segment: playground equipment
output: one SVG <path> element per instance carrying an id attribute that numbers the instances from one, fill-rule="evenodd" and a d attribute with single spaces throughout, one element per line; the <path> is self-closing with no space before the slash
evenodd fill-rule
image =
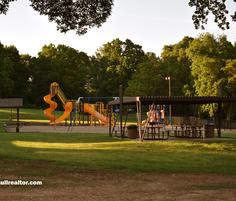
<path id="1" fill-rule="evenodd" d="M 87 113 L 88 113 L 95 117 L 101 121 L 106 124 L 108 123 L 108 118 L 100 113 L 93 108 L 95 107 L 93 107 L 89 104 L 88 103 L 84 103 L 84 112 Z"/>
<path id="2" fill-rule="evenodd" d="M 166 131 L 165 122 L 165 105 L 155 105 L 154 103 L 151 105 L 149 105 L 149 110 L 147 113 L 147 119 L 142 122 L 142 123 L 144 126 L 144 130 L 142 135 L 142 139 L 144 139 L 145 134 L 146 135 L 148 139 L 150 134 L 151 135 L 151 139 L 155 139 L 157 136 L 157 139 L 168 139 L 169 135 L 168 132 L 166 137 L 165 135 Z"/>
<path id="3" fill-rule="evenodd" d="M 50 94 L 44 96 L 44 101 L 50 105 L 50 107 L 44 110 L 44 112 L 45 116 L 49 118 L 50 122 L 50 124 L 57 124 L 66 119 L 70 114 L 73 109 L 74 101 L 72 100 L 67 100 L 67 99 L 63 92 L 60 88 L 58 83 L 54 82 L 50 84 Z M 53 111 L 57 108 L 58 104 L 54 101 L 51 99 L 55 96 L 57 96 L 60 100 L 62 103 L 65 110 L 63 114 L 59 117 L 57 118 L 53 113 Z"/>
<path id="4" fill-rule="evenodd" d="M 76 117 L 76 115 L 80 112 L 87 113 L 93 117 L 97 118 L 101 123 L 106 124 L 108 123 L 108 118 L 102 114 L 97 111 L 94 106 L 94 105 L 86 103 L 81 102 L 82 97 L 78 98 L 78 100 L 68 100 L 59 86 L 59 84 L 55 82 L 54 82 L 50 84 L 50 92 L 48 95 L 44 96 L 44 101 L 49 104 L 49 108 L 45 109 L 44 112 L 45 116 L 50 120 L 50 124 L 57 124 L 69 118 L 70 118 L 70 122 L 75 121 Z M 57 96 L 61 102 L 64 108 L 64 112 L 61 116 L 57 117 L 53 114 L 58 105 L 55 101 L 52 100 L 53 96 L 54 97 Z M 101 107 L 101 102 L 100 104 L 100 109 Z"/>

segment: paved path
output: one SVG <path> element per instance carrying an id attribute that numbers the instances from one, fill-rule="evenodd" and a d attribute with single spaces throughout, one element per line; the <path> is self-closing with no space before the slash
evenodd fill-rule
<path id="1" fill-rule="evenodd" d="M 53 133 L 63 133 L 68 132 L 85 133 L 108 133 L 109 131 L 109 127 L 107 126 L 75 126 L 71 127 L 67 126 L 59 126 L 41 125 L 23 125 L 21 126 L 20 127 L 20 132 L 35 133 L 48 133 L 46 132 Z M 16 130 L 15 126 L 6 126 L 5 129 L 8 132 L 16 132 Z"/>

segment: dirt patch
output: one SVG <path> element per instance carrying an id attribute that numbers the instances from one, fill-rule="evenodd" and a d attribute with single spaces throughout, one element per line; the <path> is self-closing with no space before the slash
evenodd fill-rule
<path id="1" fill-rule="evenodd" d="M 42 162 L 35 163 L 27 162 L 22 163 L 9 161 L 0 161 L 1 169 L 0 180 L 7 179 L 12 180 L 16 179 L 29 180 L 39 180 L 43 181 L 43 186 L 0 186 L 0 200 L 9 201 L 16 200 L 20 201 L 37 200 L 49 201 L 53 200 L 62 201 L 67 200 L 78 201 L 141 201 L 180 201 L 234 201 L 236 196 L 236 176 L 232 176 L 193 174 L 168 174 L 150 173 L 104 172 L 98 171 L 88 172 L 75 169 L 70 169 L 53 164 Z"/>

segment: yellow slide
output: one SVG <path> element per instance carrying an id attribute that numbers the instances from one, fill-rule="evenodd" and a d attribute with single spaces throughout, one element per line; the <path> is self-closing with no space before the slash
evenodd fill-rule
<path id="1" fill-rule="evenodd" d="M 68 118 L 68 117 L 70 114 L 73 108 L 73 103 L 69 101 L 69 102 L 66 103 L 64 107 L 65 111 L 64 112 L 60 117 L 55 120 L 56 121 L 52 123 L 57 124 L 59 123 L 67 118 Z"/>
<path id="2" fill-rule="evenodd" d="M 84 112 L 88 113 L 94 116 L 101 121 L 106 124 L 109 122 L 107 117 L 96 111 L 92 106 L 87 103 L 84 103 Z"/>
<path id="3" fill-rule="evenodd" d="M 44 97 L 44 101 L 50 105 L 50 107 L 44 110 L 44 115 L 49 118 L 50 122 L 51 123 L 55 121 L 56 120 L 56 116 L 51 113 L 57 108 L 57 103 L 51 100 L 52 96 L 50 94 L 45 96 Z"/>

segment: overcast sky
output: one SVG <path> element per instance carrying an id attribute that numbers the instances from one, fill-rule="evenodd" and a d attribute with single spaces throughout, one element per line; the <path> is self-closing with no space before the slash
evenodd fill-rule
<path id="1" fill-rule="evenodd" d="M 185 36 L 197 37 L 201 32 L 210 32 L 217 36 L 223 34 L 227 35 L 229 41 L 233 43 L 236 41 L 236 23 L 231 23 L 231 29 L 226 31 L 221 30 L 213 23 L 213 19 L 209 18 L 209 23 L 204 31 L 195 30 L 191 18 L 193 11 L 188 5 L 188 0 L 114 0 L 114 4 L 112 14 L 104 24 L 99 28 L 91 28 L 86 35 L 80 36 L 76 35 L 74 30 L 64 34 L 56 30 L 56 25 L 48 20 L 47 16 L 41 16 L 31 7 L 29 0 L 19 0 L 10 4 L 10 8 L 6 15 L 0 15 L 0 42 L 5 45 L 15 45 L 21 54 L 29 54 L 35 57 L 41 49 L 43 45 L 47 45 L 51 43 L 56 44 L 63 44 L 85 52 L 89 55 L 93 55 L 100 46 L 116 38 L 120 38 L 122 40 L 129 39 L 142 46 L 145 52 L 153 52 L 160 56 L 163 46 L 173 44 L 178 42 Z M 232 0 L 228 0 L 231 13 L 236 10 L 236 5 Z"/>

